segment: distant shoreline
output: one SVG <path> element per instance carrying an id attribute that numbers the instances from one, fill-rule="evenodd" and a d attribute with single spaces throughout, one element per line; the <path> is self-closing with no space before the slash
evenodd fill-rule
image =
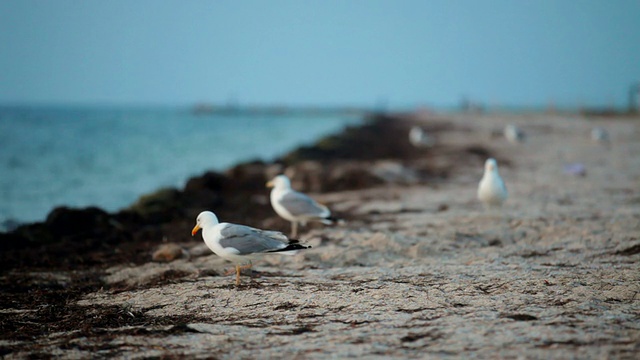
<path id="1" fill-rule="evenodd" d="M 296 116 L 333 116 L 338 115 L 367 117 L 377 114 L 403 114 L 427 111 L 432 113 L 451 114 L 467 114 L 471 113 L 492 115 L 497 114 L 515 115 L 522 114 L 556 114 L 613 117 L 640 116 L 640 107 L 633 108 L 633 104 L 626 106 L 584 106 L 580 105 L 570 106 L 563 106 L 552 104 L 528 105 L 488 104 L 481 102 L 462 102 L 458 104 L 441 105 L 423 104 L 414 104 L 390 106 L 383 104 L 376 106 L 338 105 L 299 105 L 277 104 L 249 104 L 217 103 L 202 102 L 193 104 L 119 104 L 107 103 L 103 104 L 95 103 L 0 103 L 0 111 L 15 110 L 25 111 L 42 109 L 71 111 L 76 110 L 98 110 L 102 109 L 111 111 L 120 109 L 128 111 L 171 110 L 191 113 L 195 115 L 232 115 L 257 116 L 261 115 Z"/>

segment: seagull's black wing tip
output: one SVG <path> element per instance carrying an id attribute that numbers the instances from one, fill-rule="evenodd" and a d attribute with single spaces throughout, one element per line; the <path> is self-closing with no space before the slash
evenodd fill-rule
<path id="1" fill-rule="evenodd" d="M 311 246 L 309 245 L 304 245 L 300 244 L 296 241 L 295 243 L 291 243 L 287 246 L 284 248 L 276 250 L 270 251 L 271 252 L 283 252 L 288 251 L 301 250 L 311 248 Z"/>

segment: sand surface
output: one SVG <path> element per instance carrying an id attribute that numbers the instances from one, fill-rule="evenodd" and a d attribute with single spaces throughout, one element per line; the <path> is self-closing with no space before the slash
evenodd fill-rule
<path id="1" fill-rule="evenodd" d="M 369 189 L 313 195 L 319 200 L 350 216 L 342 226 L 302 228 L 301 240 L 314 247 L 293 257 L 273 256 L 255 263 L 253 276 L 245 275 L 241 287 L 234 286 L 234 277 L 223 274 L 231 265 L 204 250 L 199 242 L 186 249 L 191 255 L 168 263 L 152 262 L 136 266 L 120 265 L 107 269 L 102 279 L 110 287 L 85 294 L 62 309 L 69 318 L 85 318 L 87 325 L 74 331 L 52 331 L 43 336 L 0 340 L 6 359 L 49 354 L 67 358 L 124 357 L 129 358 L 168 357 L 237 359 L 242 358 L 291 358 L 310 359 L 341 358 L 636 358 L 640 352 L 640 125 L 637 119 L 586 120 L 577 116 L 541 115 L 458 115 L 446 118 L 457 126 L 438 134 L 438 146 L 481 144 L 495 153 L 510 196 L 502 209 L 485 210 L 475 197 L 484 159 L 475 159 L 476 166 L 457 167 L 446 181 L 389 183 Z M 525 144 L 509 144 L 499 133 L 507 123 L 516 123 L 528 134 Z M 83 275 L 71 272 L 29 274 L 50 283 L 64 284 Z M 589 137 L 590 128 L 600 124 L 611 131 L 611 146 L 596 144 Z M 565 165 L 581 163 L 587 171 L 584 177 L 565 172 Z M 43 309 L 6 309 L 4 315 Z"/>

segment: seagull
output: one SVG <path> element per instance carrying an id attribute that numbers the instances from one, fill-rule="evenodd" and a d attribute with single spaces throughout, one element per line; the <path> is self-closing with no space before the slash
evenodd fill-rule
<path id="1" fill-rule="evenodd" d="M 515 125 L 513 124 L 509 124 L 505 126 L 504 131 L 504 135 L 506 139 L 510 142 L 514 144 L 521 143 L 525 141 L 525 135 L 523 131 Z"/>
<path id="2" fill-rule="evenodd" d="M 300 192 L 292 190 L 290 180 L 286 175 L 278 175 L 265 185 L 272 188 L 270 195 L 270 201 L 272 206 L 278 215 L 292 223 L 292 237 L 297 237 L 298 222 L 303 226 L 309 221 L 319 221 L 325 224 L 331 224 L 338 219 L 331 217 L 331 211 L 325 206 L 318 203 L 310 197 Z"/>
<path id="3" fill-rule="evenodd" d="M 429 147 L 433 146 L 435 142 L 433 138 L 428 135 L 420 126 L 415 126 L 410 129 L 409 135 L 409 140 L 412 145 L 416 147 Z"/>
<path id="4" fill-rule="evenodd" d="M 600 143 L 605 145 L 609 145 L 610 139 L 609 133 L 608 132 L 605 128 L 598 126 L 591 129 L 591 139 L 595 142 Z"/>
<path id="5" fill-rule="evenodd" d="M 208 248 L 217 255 L 236 264 L 236 285 L 240 285 L 240 270 L 251 268 L 251 261 L 264 255 L 271 253 L 290 255 L 295 255 L 298 250 L 306 249 L 312 247 L 302 245 L 296 240 L 288 239 L 282 232 L 261 230 L 247 226 L 229 223 L 219 223 L 217 216 L 212 211 L 203 211 L 198 216 L 194 227 L 191 232 L 193 237 L 201 228 L 203 239 Z"/>
<path id="6" fill-rule="evenodd" d="M 496 207 L 501 206 L 508 196 L 506 187 L 498 172 L 498 168 L 496 160 L 492 158 L 490 158 L 485 161 L 484 173 L 478 188 L 478 199 L 488 207 Z"/>

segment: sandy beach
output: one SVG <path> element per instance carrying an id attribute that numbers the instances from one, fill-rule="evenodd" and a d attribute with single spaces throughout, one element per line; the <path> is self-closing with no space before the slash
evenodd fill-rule
<path id="1" fill-rule="evenodd" d="M 244 273 L 242 286 L 234 286 L 234 276 L 224 274 L 232 265 L 206 250 L 199 234 L 192 239 L 189 232 L 198 210 L 208 209 L 194 199 L 179 220 L 149 222 L 135 239 L 153 239 L 134 250 L 110 236 L 100 240 L 94 266 L 29 266 L 29 246 L 7 252 L 16 260 L 3 269 L 0 352 L 6 359 L 55 356 L 65 358 L 274 358 L 297 359 L 351 358 L 578 358 L 583 359 L 636 358 L 640 350 L 640 124 L 637 118 L 590 118 L 561 114 L 472 114 L 438 115 L 421 113 L 400 115 L 393 120 L 397 130 L 379 134 L 381 142 L 408 144 L 406 129 L 415 124 L 423 125 L 436 138 L 436 145 L 429 149 L 400 148 L 401 158 L 377 157 L 375 149 L 360 149 L 376 155 L 358 162 L 346 159 L 327 165 L 309 160 L 290 165 L 265 164 L 257 167 L 256 192 L 242 202 L 210 202 L 222 220 L 288 232 L 290 226 L 270 209 L 267 189 L 258 183 L 281 171 L 291 174 L 294 187 L 308 192 L 347 221 L 339 226 L 310 225 L 301 229 L 300 241 L 313 247 L 292 257 L 271 256 L 254 263 L 253 273 Z M 495 157 L 510 196 L 502 208 L 486 210 L 475 196 L 486 156 Z M 503 127 L 514 122 L 528 135 L 524 144 L 511 144 L 502 135 Z M 612 137 L 609 145 L 593 142 L 589 134 L 593 126 L 604 126 Z M 246 207 L 257 216 L 225 214 L 225 207 Z M 108 262 L 104 259 L 129 254 L 132 260 Z M 169 255 L 151 255 L 163 245 Z M 69 253 L 68 258 L 87 256 Z"/>

